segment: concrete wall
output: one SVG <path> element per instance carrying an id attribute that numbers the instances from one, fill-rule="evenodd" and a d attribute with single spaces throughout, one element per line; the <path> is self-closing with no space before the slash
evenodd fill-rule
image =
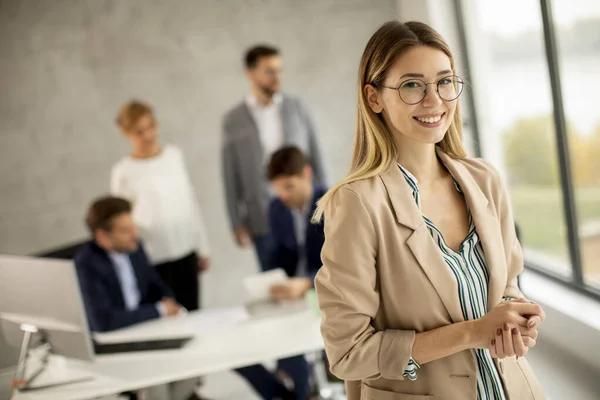
<path id="1" fill-rule="evenodd" d="M 176 3 L 156 0 L 0 0 L 0 239 L 0 253 L 27 254 L 61 245 L 87 236 L 81 218 L 89 202 L 107 190 L 111 165 L 128 151 L 113 123 L 117 108 L 134 95 L 156 106 L 162 138 L 183 148 L 205 214 L 214 254 L 214 266 L 205 278 L 205 298 L 211 305 L 233 303 L 242 287 L 239 279 L 226 279 L 226 273 L 240 278 L 256 269 L 253 252 L 237 250 L 233 244 L 226 220 L 220 177 L 220 119 L 225 110 L 241 99 L 247 91 L 241 60 L 244 49 L 258 41 L 273 43 L 283 50 L 285 65 L 284 89 L 300 96 L 310 105 L 322 133 L 321 141 L 331 162 L 335 178 L 341 178 L 349 164 L 354 126 L 355 82 L 359 58 L 366 42 L 378 25 L 396 16 L 396 2 L 392 0 L 183 0 Z"/>

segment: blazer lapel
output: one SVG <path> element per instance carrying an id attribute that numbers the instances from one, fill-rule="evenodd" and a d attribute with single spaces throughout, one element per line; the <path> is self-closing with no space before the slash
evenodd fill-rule
<path id="1" fill-rule="evenodd" d="M 412 192 L 395 161 L 389 168 L 380 175 L 380 177 L 388 193 L 389 197 L 397 222 L 413 230 L 424 223 L 421 213 L 413 197 Z"/>
<path id="2" fill-rule="evenodd" d="M 107 253 L 103 250 L 99 250 L 101 254 L 100 255 L 104 260 L 106 267 L 105 273 L 110 282 L 111 286 L 115 289 L 114 292 L 117 296 L 117 300 L 119 304 L 123 307 L 125 307 L 125 303 L 124 296 L 119 278 L 118 277 L 112 260 Z"/>
<path id="3" fill-rule="evenodd" d="M 414 231 L 405 242 L 434 287 L 453 321 L 458 322 L 465 321 L 459 301 L 457 281 L 442 256 L 438 246 L 434 241 L 424 221 L 421 213 L 415 201 L 410 188 L 396 163 L 394 163 L 380 176 L 388 194 L 397 222 Z"/>
<path id="4" fill-rule="evenodd" d="M 260 138 L 260 134 L 257 123 L 252 115 L 251 111 L 245 101 L 244 101 L 241 108 L 241 114 L 242 122 L 240 125 L 246 128 L 248 133 L 252 138 L 251 142 L 252 144 L 252 148 L 246 150 L 249 150 L 256 155 L 258 161 L 257 165 L 262 165 L 262 160 L 264 160 L 265 155 L 263 146 Z"/>
<path id="5" fill-rule="evenodd" d="M 147 293 L 148 286 L 147 279 L 148 277 L 139 261 L 139 249 L 134 253 L 130 253 L 128 256 L 137 282 L 137 286 L 140 296 L 140 302 L 146 297 Z"/>
<path id="6" fill-rule="evenodd" d="M 471 213 L 478 235 L 483 247 L 489 276 L 487 306 L 488 311 L 500 301 L 507 283 L 507 276 L 505 258 L 503 251 L 502 240 L 500 225 L 495 213 L 478 184 L 460 161 L 453 158 L 442 151 L 438 149 L 438 155 L 447 168 L 459 184 Z"/>
<path id="7" fill-rule="evenodd" d="M 458 283 L 450 268 L 444 259 L 438 246 L 433 239 L 425 223 L 422 223 L 413 233 L 406 242 L 408 246 L 433 285 L 453 321 L 458 322 L 464 321 L 464 317 L 460 303 L 458 293 Z"/>

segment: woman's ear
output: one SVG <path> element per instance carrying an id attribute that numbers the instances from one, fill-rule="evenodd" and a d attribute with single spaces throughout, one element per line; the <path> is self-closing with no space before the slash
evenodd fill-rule
<path id="1" fill-rule="evenodd" d="M 383 111 L 383 106 L 381 97 L 379 91 L 375 87 L 370 84 L 366 84 L 363 89 L 364 96 L 369 106 L 373 112 L 378 114 Z"/>

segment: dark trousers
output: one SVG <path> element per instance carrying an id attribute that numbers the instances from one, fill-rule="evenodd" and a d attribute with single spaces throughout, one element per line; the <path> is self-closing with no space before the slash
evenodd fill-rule
<path id="1" fill-rule="evenodd" d="M 287 388 L 280 382 L 276 376 L 261 365 L 254 365 L 236 369 L 235 371 L 247 380 L 263 400 L 272 400 L 276 398 L 295 400 L 303 400 L 307 399 L 310 393 L 310 367 L 304 356 L 301 355 L 278 360 L 277 369 L 283 371 L 291 378 L 294 383 L 294 388 L 293 392 L 289 392 Z"/>
<path id="2" fill-rule="evenodd" d="M 256 365 L 235 370 L 246 378 L 263 399 L 270 400 L 274 397 L 278 397 L 302 400 L 307 399 L 310 392 L 310 382 L 311 368 L 303 355 L 278 360 L 277 369 L 285 372 L 294 381 L 294 392 L 292 397 L 286 397 L 276 393 L 281 390 L 285 389 L 273 374 L 267 370 L 261 365 Z M 265 271 L 271 268 L 270 262 L 272 247 L 272 240 L 270 234 L 264 235 L 254 235 L 252 238 L 255 249 L 261 270 Z"/>
<path id="3" fill-rule="evenodd" d="M 200 307 L 199 290 L 198 258 L 196 253 L 193 252 L 188 255 L 178 260 L 169 261 L 156 265 L 156 270 L 165 283 L 170 287 L 174 294 L 175 300 L 189 311 L 197 310 Z"/>

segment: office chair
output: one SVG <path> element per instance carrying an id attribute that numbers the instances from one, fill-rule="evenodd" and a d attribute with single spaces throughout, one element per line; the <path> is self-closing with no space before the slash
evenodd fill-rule
<path id="1" fill-rule="evenodd" d="M 49 250 L 41 251 L 35 254 L 32 254 L 32 256 L 44 258 L 49 258 L 64 259 L 69 260 L 73 259 L 75 255 L 79 249 L 86 241 L 80 241 Z"/>

